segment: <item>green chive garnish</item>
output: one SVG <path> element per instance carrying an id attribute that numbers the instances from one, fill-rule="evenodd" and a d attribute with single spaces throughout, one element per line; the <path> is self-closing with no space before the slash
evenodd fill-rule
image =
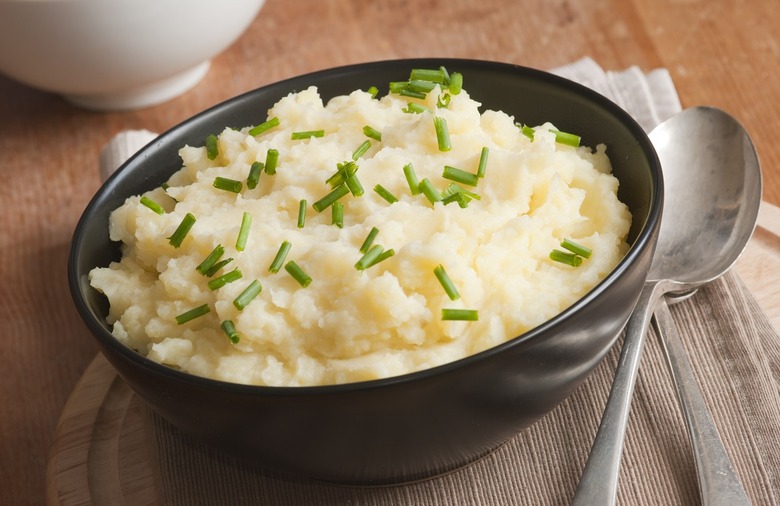
<path id="1" fill-rule="evenodd" d="M 249 174 L 247 178 L 247 188 L 252 189 L 256 188 L 261 174 L 264 169 L 264 164 L 259 161 L 254 161 L 250 168 Z"/>
<path id="2" fill-rule="evenodd" d="M 441 201 L 443 197 L 437 188 L 426 178 L 419 182 L 419 187 L 423 195 L 433 204 L 433 203 Z"/>
<path id="3" fill-rule="evenodd" d="M 214 179 L 213 186 L 218 189 L 228 191 L 234 193 L 240 193 L 243 187 L 243 183 L 240 181 L 219 176 Z"/>
<path id="4" fill-rule="evenodd" d="M 187 213 L 172 235 L 168 238 L 170 244 L 176 248 L 180 247 L 183 241 L 195 223 L 196 219 L 191 213 Z"/>
<path id="5" fill-rule="evenodd" d="M 487 164 L 489 153 L 489 147 L 482 147 L 481 153 L 478 166 L 477 175 L 478 178 L 482 178 L 485 176 Z"/>
<path id="6" fill-rule="evenodd" d="M 213 133 L 206 138 L 205 143 L 206 148 L 207 152 L 207 156 L 210 161 L 216 159 L 219 153 L 217 137 Z"/>
<path id="7" fill-rule="evenodd" d="M 235 269 L 209 281 L 208 284 L 208 288 L 211 290 L 215 290 L 224 286 L 229 283 L 230 283 L 242 278 L 242 273 L 237 267 Z"/>
<path id="8" fill-rule="evenodd" d="M 297 220 L 297 228 L 303 228 L 305 224 L 306 214 L 307 202 L 306 198 L 299 201 L 299 206 Z"/>
<path id="9" fill-rule="evenodd" d="M 269 271 L 275 273 L 279 271 L 283 263 L 291 248 L 291 243 L 288 241 L 283 241 L 269 268 Z"/>
<path id="10" fill-rule="evenodd" d="M 412 195 L 418 195 L 421 191 L 419 186 L 419 182 L 417 178 L 416 172 L 414 170 L 413 165 L 410 163 L 403 167 L 404 174 Z"/>
<path id="11" fill-rule="evenodd" d="M 446 74 L 443 67 L 437 70 L 431 69 L 412 69 L 410 76 L 410 81 L 430 81 L 436 83 L 444 83 Z"/>
<path id="12" fill-rule="evenodd" d="M 575 267 L 581 265 L 583 260 L 581 256 L 575 254 L 570 252 L 566 252 L 556 249 L 551 251 L 549 256 L 551 260 L 569 265 Z"/>
<path id="13" fill-rule="evenodd" d="M 354 174 L 358 169 L 357 164 L 353 161 L 348 161 L 350 162 L 337 163 L 337 171 L 325 181 L 333 188 L 335 188 L 344 183 L 349 175 Z"/>
<path id="14" fill-rule="evenodd" d="M 252 221 L 252 215 L 248 212 L 243 212 L 242 220 L 235 246 L 237 251 L 244 251 L 247 241 Z"/>
<path id="15" fill-rule="evenodd" d="M 370 247 L 363 255 L 355 265 L 356 270 L 364 270 L 373 264 L 376 259 L 380 256 L 384 249 L 381 245 L 375 244 Z"/>
<path id="16" fill-rule="evenodd" d="M 437 83 L 430 81 L 411 79 L 407 84 L 406 89 L 414 92 L 418 92 L 424 95 L 430 92 L 436 87 Z"/>
<path id="17" fill-rule="evenodd" d="M 378 131 L 370 126 L 367 125 L 363 127 L 363 134 L 370 138 L 381 142 L 382 138 L 382 134 Z"/>
<path id="18" fill-rule="evenodd" d="M 449 90 L 452 95 L 457 95 L 462 91 L 463 78 L 462 74 L 453 71 L 450 81 L 449 86 Z"/>
<path id="19" fill-rule="evenodd" d="M 332 190 L 332 191 L 322 198 L 314 203 L 312 206 L 317 212 L 321 212 L 328 207 L 341 198 L 350 193 L 349 187 L 345 184 L 341 184 Z"/>
<path id="20" fill-rule="evenodd" d="M 249 130 L 249 135 L 256 136 L 261 134 L 269 130 L 274 127 L 278 126 L 280 123 L 278 118 L 274 117 L 256 126 Z"/>
<path id="21" fill-rule="evenodd" d="M 397 198 L 380 184 L 378 184 L 372 189 L 390 204 L 398 202 L 398 198 Z"/>
<path id="22" fill-rule="evenodd" d="M 441 264 L 434 268 L 434 273 L 450 299 L 454 301 L 461 297 L 457 289 L 451 279 L 446 272 L 443 266 Z"/>
<path id="23" fill-rule="evenodd" d="M 443 77 L 443 84 L 448 85 L 450 84 L 451 80 L 450 74 L 449 73 L 444 66 L 440 66 L 439 70 L 441 73 Z"/>
<path id="24" fill-rule="evenodd" d="M 444 93 L 439 96 L 437 100 L 437 108 L 448 108 L 450 104 L 452 96 L 448 93 Z"/>
<path id="25" fill-rule="evenodd" d="M 216 274 L 220 270 L 228 264 L 234 259 L 232 258 L 228 258 L 218 261 L 204 273 L 205 276 L 210 278 Z"/>
<path id="26" fill-rule="evenodd" d="M 560 246 L 566 249 L 575 254 L 587 259 L 592 255 L 592 250 L 569 239 L 564 239 Z"/>
<path id="27" fill-rule="evenodd" d="M 221 257 L 224 253 L 224 248 L 222 245 L 218 244 L 212 251 L 196 268 L 199 273 L 206 275 L 209 271 L 216 263 Z"/>
<path id="28" fill-rule="evenodd" d="M 364 194 L 364 190 L 357 176 L 356 171 L 351 173 L 347 176 L 345 181 L 346 185 L 353 196 L 358 197 Z"/>
<path id="29" fill-rule="evenodd" d="M 309 139 L 313 137 L 323 137 L 325 134 L 324 130 L 312 130 L 310 131 L 305 131 L 293 132 L 291 135 L 291 140 L 302 140 Z"/>
<path id="30" fill-rule="evenodd" d="M 234 324 L 231 320 L 224 320 L 221 324 L 221 328 L 228 337 L 232 344 L 236 344 L 239 342 L 240 338 L 239 334 L 238 334 Z"/>
<path id="31" fill-rule="evenodd" d="M 426 98 L 426 94 L 425 92 L 415 91 L 406 87 L 399 92 L 399 95 L 409 97 L 409 98 L 424 99 Z"/>
<path id="32" fill-rule="evenodd" d="M 165 210 L 157 203 L 151 199 L 143 195 L 140 199 L 140 203 L 142 204 L 154 212 L 160 215 L 165 214 Z"/>
<path id="33" fill-rule="evenodd" d="M 385 250 L 377 257 L 376 258 L 368 267 L 370 267 L 379 263 L 391 257 L 395 254 L 394 249 L 390 248 L 392 249 Z"/>
<path id="34" fill-rule="evenodd" d="M 296 263 L 293 261 L 288 261 L 284 267 L 287 272 L 292 277 L 303 287 L 307 287 L 312 282 L 312 278 Z"/>
<path id="35" fill-rule="evenodd" d="M 354 151 L 352 155 L 352 159 L 355 160 L 359 159 L 371 146 L 371 142 L 370 140 L 366 140 Z"/>
<path id="36" fill-rule="evenodd" d="M 523 124 L 523 125 L 518 124 L 518 125 L 521 129 L 522 134 L 524 135 L 531 140 L 533 140 L 535 131 L 533 128 Z"/>
<path id="37" fill-rule="evenodd" d="M 265 169 L 266 174 L 271 175 L 275 174 L 278 162 L 279 154 L 278 150 L 274 149 L 269 149 L 266 154 Z"/>
<path id="38" fill-rule="evenodd" d="M 435 128 L 437 139 L 438 147 L 440 151 L 447 151 L 451 150 L 451 143 L 446 119 L 440 116 L 434 116 L 433 120 Z"/>
<path id="39" fill-rule="evenodd" d="M 573 134 L 556 130 L 550 130 L 555 133 L 556 138 L 556 142 L 562 144 L 574 147 L 579 147 L 581 140 L 580 136 Z"/>
<path id="40" fill-rule="evenodd" d="M 364 241 L 359 249 L 360 253 L 365 253 L 368 251 L 379 232 L 378 227 L 372 227 L 372 228 Z"/>
<path id="41" fill-rule="evenodd" d="M 207 303 L 202 305 L 194 308 L 187 311 L 176 316 L 175 319 L 178 325 L 181 325 L 206 314 L 211 311 Z"/>
<path id="42" fill-rule="evenodd" d="M 447 321 L 452 321 L 456 320 L 465 321 L 478 321 L 478 310 L 468 309 L 442 308 L 442 320 Z"/>
<path id="43" fill-rule="evenodd" d="M 411 102 L 409 102 L 406 108 L 401 110 L 406 113 L 408 113 L 419 114 L 425 112 L 427 109 L 423 106 L 419 104 Z"/>
<path id="44" fill-rule="evenodd" d="M 476 186 L 478 183 L 478 175 L 450 166 L 446 165 L 443 170 L 442 177 L 450 180 L 471 186 Z"/>
<path id="45" fill-rule="evenodd" d="M 333 203 L 331 207 L 332 216 L 331 223 L 339 227 L 339 228 L 343 228 L 343 203 L 339 201 Z"/>
<path id="46" fill-rule="evenodd" d="M 239 311 L 244 309 L 262 290 L 262 286 L 259 280 L 255 279 L 234 299 L 233 304 Z"/>
<path id="47" fill-rule="evenodd" d="M 375 98 L 377 96 L 378 92 L 379 91 L 377 87 L 373 86 L 371 86 L 367 91 L 368 94 L 371 95 L 372 98 Z"/>

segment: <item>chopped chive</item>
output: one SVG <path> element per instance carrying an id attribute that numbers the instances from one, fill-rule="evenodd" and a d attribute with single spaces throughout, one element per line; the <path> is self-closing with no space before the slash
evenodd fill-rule
<path id="1" fill-rule="evenodd" d="M 397 197 L 396 197 L 390 192 L 386 189 L 380 184 L 378 184 L 372 189 L 378 194 L 385 200 L 391 204 L 399 201 Z"/>
<path id="2" fill-rule="evenodd" d="M 330 177 L 325 182 L 334 188 L 344 183 L 349 175 L 355 173 L 359 168 L 354 161 L 348 161 L 350 162 L 337 163 L 337 171 Z"/>
<path id="3" fill-rule="evenodd" d="M 241 226 L 240 227 L 236 242 L 235 247 L 237 251 L 244 251 L 247 242 L 250 229 L 252 221 L 252 215 L 248 212 L 244 212 L 242 218 Z"/>
<path id="4" fill-rule="evenodd" d="M 288 241 L 283 241 L 269 268 L 269 271 L 275 273 L 279 271 L 283 263 L 291 248 L 291 243 Z"/>
<path id="5" fill-rule="evenodd" d="M 449 73 L 444 66 L 440 66 L 439 70 L 442 74 L 443 79 L 442 83 L 446 85 L 449 85 L 451 81 L 451 78 Z"/>
<path id="6" fill-rule="evenodd" d="M 293 132 L 291 135 L 291 140 L 302 140 L 309 139 L 313 137 L 323 137 L 325 134 L 324 130 L 311 130 L 309 131 L 305 131 Z"/>
<path id="7" fill-rule="evenodd" d="M 214 134 L 210 134 L 205 140 L 205 144 L 207 152 L 207 156 L 209 160 L 215 160 L 219 154 L 218 143 L 217 138 Z"/>
<path id="8" fill-rule="evenodd" d="M 165 214 L 165 210 L 157 203 L 151 199 L 143 195 L 140 199 L 140 203 L 142 204 L 157 214 L 161 215 Z"/>
<path id="9" fill-rule="evenodd" d="M 445 83 L 446 70 L 442 67 L 439 69 L 412 69 L 410 75 L 410 81 L 430 81 L 436 83 Z"/>
<path id="10" fill-rule="evenodd" d="M 265 169 L 266 174 L 271 175 L 275 174 L 278 162 L 279 154 L 278 150 L 272 148 L 267 150 L 265 165 L 264 171 Z"/>
<path id="11" fill-rule="evenodd" d="M 425 112 L 427 109 L 423 106 L 419 104 L 411 102 L 409 102 L 406 108 L 401 110 L 406 113 L 408 113 L 419 114 Z"/>
<path id="12" fill-rule="evenodd" d="M 240 337 L 233 322 L 230 320 L 225 320 L 220 324 L 221 328 L 228 337 L 232 344 L 236 344 L 240 341 Z"/>
<path id="13" fill-rule="evenodd" d="M 364 241 L 359 249 L 360 253 L 365 253 L 368 251 L 379 232 L 378 227 L 372 227 L 372 228 Z"/>
<path id="14" fill-rule="evenodd" d="M 468 203 L 473 199 L 464 193 L 460 192 L 453 192 L 453 193 L 443 197 L 442 202 L 447 205 L 453 202 L 457 202 L 460 208 L 464 208 L 468 207 Z"/>
<path id="15" fill-rule="evenodd" d="M 213 276 L 221 269 L 231 262 L 234 258 L 227 258 L 217 262 L 206 271 L 204 275 L 209 278 Z"/>
<path id="16" fill-rule="evenodd" d="M 437 108 L 448 108 L 451 102 L 452 97 L 449 93 L 440 94 L 437 100 Z"/>
<path id="17" fill-rule="evenodd" d="M 471 186 L 476 186 L 479 179 L 477 175 L 451 166 L 445 165 L 442 175 L 443 178 Z"/>
<path id="18" fill-rule="evenodd" d="M 224 286 L 227 284 L 235 281 L 242 278 L 242 273 L 237 267 L 235 269 L 209 281 L 207 285 L 210 290 L 215 290 Z"/>
<path id="19" fill-rule="evenodd" d="M 195 268 L 198 272 L 204 275 L 212 268 L 221 257 L 224 253 L 224 247 L 219 243 L 200 264 Z"/>
<path id="20" fill-rule="evenodd" d="M 426 178 L 419 182 L 419 187 L 421 191 L 432 204 L 441 201 L 443 198 L 441 194 L 437 188 Z"/>
<path id="21" fill-rule="evenodd" d="M 389 83 L 389 89 L 390 93 L 399 94 L 402 90 L 406 88 L 408 81 L 394 81 Z"/>
<path id="22" fill-rule="evenodd" d="M 372 98 L 376 98 L 377 95 L 379 90 L 378 89 L 377 87 L 373 86 L 371 86 L 367 91 L 367 92 Z"/>
<path id="23" fill-rule="evenodd" d="M 522 134 L 524 135 L 531 140 L 533 140 L 535 131 L 533 128 L 527 125 L 523 124 L 517 124 L 517 125 L 521 130 Z"/>
<path id="24" fill-rule="evenodd" d="M 587 259 L 592 255 L 592 250 L 569 239 L 564 239 L 561 243 L 561 247 L 566 249 L 575 254 Z"/>
<path id="25" fill-rule="evenodd" d="M 371 142 L 370 140 L 366 140 L 353 152 L 352 157 L 353 160 L 358 160 L 362 155 L 366 153 L 371 146 Z"/>
<path id="26" fill-rule="evenodd" d="M 324 197 L 314 203 L 312 206 L 317 212 L 321 212 L 329 206 L 341 198 L 350 193 L 349 187 L 345 184 L 340 184 Z"/>
<path id="27" fill-rule="evenodd" d="M 331 223 L 339 227 L 339 228 L 343 228 L 343 203 L 339 201 L 333 203 L 331 207 L 332 215 Z"/>
<path id="28" fill-rule="evenodd" d="M 440 116 L 434 116 L 433 120 L 437 138 L 438 147 L 440 151 L 447 151 L 451 150 L 451 143 L 446 119 Z"/>
<path id="29" fill-rule="evenodd" d="M 557 249 L 551 251 L 549 256 L 551 260 L 561 263 L 576 267 L 582 264 L 582 257 L 573 253 L 569 252 L 565 252 Z"/>
<path id="30" fill-rule="evenodd" d="M 191 213 L 187 213 L 172 235 L 168 238 L 170 244 L 176 248 L 180 247 L 183 241 L 197 220 Z"/>
<path id="31" fill-rule="evenodd" d="M 457 289 L 451 279 L 446 272 L 443 266 L 441 264 L 434 268 L 434 273 L 450 299 L 454 301 L 461 297 Z"/>
<path id="32" fill-rule="evenodd" d="M 288 261 L 284 267 L 287 272 L 292 277 L 303 287 L 307 287 L 312 282 L 312 278 L 294 261 Z"/>
<path id="33" fill-rule="evenodd" d="M 382 138 L 382 133 L 368 125 L 367 125 L 363 127 L 363 134 L 370 138 L 381 142 Z"/>
<path id="34" fill-rule="evenodd" d="M 578 135 L 560 131 L 556 130 L 550 130 L 555 133 L 556 141 L 558 143 L 574 147 L 578 147 L 580 145 L 581 139 Z"/>
<path id="35" fill-rule="evenodd" d="M 413 165 L 410 163 L 403 167 L 404 174 L 412 195 L 418 195 L 421 191 L 419 186 L 419 182 L 415 171 Z"/>
<path id="36" fill-rule="evenodd" d="M 239 311 L 244 309 L 262 290 L 262 286 L 259 280 L 255 279 L 234 299 L 233 304 Z"/>
<path id="37" fill-rule="evenodd" d="M 436 87 L 437 83 L 432 81 L 418 80 L 413 79 L 408 81 L 406 89 L 415 92 L 423 93 L 423 95 L 432 91 Z"/>
<path id="38" fill-rule="evenodd" d="M 481 151 L 478 167 L 477 174 L 477 178 L 482 178 L 485 176 L 487 164 L 489 153 L 489 147 L 483 147 Z"/>
<path id="39" fill-rule="evenodd" d="M 362 185 L 356 175 L 356 171 L 347 175 L 345 182 L 350 192 L 353 196 L 358 197 L 364 194 L 364 190 Z"/>
<path id="40" fill-rule="evenodd" d="M 306 214 L 307 202 L 306 198 L 299 201 L 299 206 L 297 220 L 297 228 L 303 228 L 305 224 Z"/>
<path id="41" fill-rule="evenodd" d="M 280 124 L 279 118 L 274 117 L 250 129 L 248 133 L 252 136 L 256 136 L 261 134 Z"/>
<path id="42" fill-rule="evenodd" d="M 399 93 L 400 96 L 403 96 L 411 98 L 421 99 L 425 99 L 426 97 L 426 93 L 412 90 L 408 88 L 403 88 Z"/>
<path id="43" fill-rule="evenodd" d="M 472 199 L 481 200 L 481 196 L 478 194 L 470 191 L 453 182 L 442 192 L 442 196 L 445 197 L 450 196 L 457 193 L 463 194 L 468 197 Z"/>
<path id="44" fill-rule="evenodd" d="M 358 270 L 364 270 L 372 265 L 376 259 L 380 256 L 384 249 L 381 245 L 375 244 L 370 247 L 363 255 L 354 266 Z"/>
<path id="45" fill-rule="evenodd" d="M 449 90 L 452 95 L 457 95 L 462 91 L 463 78 L 462 74 L 457 72 L 453 72 L 450 81 L 449 86 Z"/>
<path id="46" fill-rule="evenodd" d="M 478 321 L 478 310 L 470 309 L 465 309 L 443 308 L 442 311 L 442 320 L 447 321 L 452 321 L 456 320 L 463 321 Z"/>
<path id="47" fill-rule="evenodd" d="M 264 169 L 264 165 L 261 161 L 256 161 L 251 165 L 248 177 L 246 182 L 247 188 L 252 189 L 256 188 L 259 181 L 260 176 Z"/>
<path id="48" fill-rule="evenodd" d="M 382 253 L 367 267 L 370 267 L 379 263 L 393 256 L 395 252 L 393 248 L 382 251 Z"/>
<path id="49" fill-rule="evenodd" d="M 234 193 L 240 193 L 243 187 L 243 183 L 240 181 L 219 176 L 214 179 L 213 186 L 218 189 L 228 191 Z"/>
<path id="50" fill-rule="evenodd" d="M 178 325 L 181 325 L 206 314 L 210 312 L 209 304 L 203 304 L 203 305 L 196 307 L 174 317 Z"/>

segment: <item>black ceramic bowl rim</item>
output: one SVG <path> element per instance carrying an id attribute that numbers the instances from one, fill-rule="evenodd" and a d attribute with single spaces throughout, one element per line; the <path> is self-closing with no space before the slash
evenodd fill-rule
<path id="1" fill-rule="evenodd" d="M 628 113 L 606 97 L 580 84 L 544 71 L 502 62 L 451 58 L 420 58 L 412 59 L 386 60 L 342 66 L 313 72 L 275 82 L 226 100 L 191 117 L 166 131 L 132 156 L 107 179 L 89 202 L 75 228 L 68 263 L 68 278 L 71 294 L 79 314 L 100 342 L 130 362 L 154 374 L 207 389 L 228 390 L 236 393 L 285 396 L 321 394 L 328 395 L 348 391 L 380 389 L 401 383 L 414 382 L 419 379 L 446 373 L 478 361 L 487 360 L 509 348 L 520 346 L 542 337 L 552 328 L 587 305 L 615 282 L 647 247 L 653 247 L 653 233 L 661 219 L 663 199 L 663 181 L 659 159 L 645 131 Z M 84 224 L 91 219 L 92 212 L 103 194 L 113 191 L 113 182 L 128 164 L 162 139 L 195 123 L 201 118 L 272 86 L 293 89 L 292 83 L 311 80 L 324 76 L 341 74 L 347 76 L 353 72 L 405 63 L 409 68 L 436 68 L 440 65 L 450 68 L 464 66 L 507 71 L 521 71 L 534 78 L 567 88 L 606 109 L 630 131 L 648 155 L 653 185 L 647 218 L 626 255 L 608 275 L 575 303 L 544 323 L 498 345 L 454 361 L 429 368 L 396 376 L 350 383 L 306 386 L 271 386 L 240 384 L 208 378 L 177 370 L 149 359 L 118 341 L 92 314 L 82 292 L 85 283 L 77 275 L 78 248 L 84 239 Z"/>

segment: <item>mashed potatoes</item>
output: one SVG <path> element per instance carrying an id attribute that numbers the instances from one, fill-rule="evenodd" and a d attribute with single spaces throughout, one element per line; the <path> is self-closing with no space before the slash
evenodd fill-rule
<path id="1" fill-rule="evenodd" d="M 110 218 L 110 238 L 122 242 L 122 261 L 91 271 L 90 284 L 108 297 L 113 334 L 123 343 L 154 360 L 197 375 L 238 383 L 281 386 L 334 384 L 394 376 L 450 362 L 504 342 L 555 316 L 590 290 L 613 269 L 626 252 L 630 213 L 616 197 L 618 185 L 604 148 L 570 147 L 557 142 L 553 125 L 536 126 L 532 141 L 505 112 L 481 111 L 464 89 L 457 94 L 437 86 L 423 98 L 412 99 L 392 93 L 379 99 L 361 90 L 323 103 L 315 87 L 288 95 L 267 112 L 271 128 L 259 134 L 226 128 L 208 148 L 186 146 L 179 151 L 184 165 L 163 187 L 128 199 Z M 550 255 L 567 238 L 593 251 L 577 268 L 550 259 Z M 334 224 L 333 207 L 320 200 L 338 188 L 338 166 L 358 169 L 338 200 L 343 212 L 343 225 Z M 379 230 L 373 241 L 387 255 L 365 269 L 356 269 L 364 242 L 372 229 Z M 291 246 L 283 263 L 292 262 L 311 280 L 306 287 L 285 269 L 268 270 L 285 240 Z M 486 154 L 485 176 L 450 187 L 452 181 L 442 176 L 446 165 L 475 175 Z M 256 186 L 246 183 L 253 164 L 266 162 L 269 149 L 279 152 L 275 170 L 262 171 Z M 225 252 L 218 260 L 232 260 L 214 273 L 202 274 L 197 268 L 219 245 Z M 444 118 L 452 149 L 441 150 L 433 117 Z M 451 298 L 433 271 L 441 265 L 460 297 Z M 170 240 L 189 212 L 194 222 L 177 247 Z M 444 309 L 467 309 L 476 321 L 445 320 Z M 436 189 L 433 193 L 418 193 L 403 171 Z M 262 290 L 239 305 L 233 303 L 252 282 Z M 242 183 L 240 189 L 215 188 L 215 177 Z M 378 184 L 398 200 L 391 203 L 374 190 Z M 196 307 L 199 317 L 181 317 Z M 148 204 L 160 204 L 159 215 Z M 354 189 L 355 178 L 364 192 Z"/>

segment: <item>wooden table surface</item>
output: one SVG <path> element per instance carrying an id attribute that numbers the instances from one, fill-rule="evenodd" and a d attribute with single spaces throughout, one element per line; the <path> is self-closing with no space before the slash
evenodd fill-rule
<path id="1" fill-rule="evenodd" d="M 373 60 L 433 56 L 498 60 L 547 70 L 589 55 L 607 70 L 619 70 L 635 65 L 645 71 L 665 66 L 674 78 L 683 106 L 714 105 L 735 114 L 753 136 L 764 170 L 765 200 L 780 206 L 780 84 L 780 13 L 774 0 L 547 0 L 413 1 L 313 0 L 269 0 L 247 33 L 214 61 L 208 76 L 192 91 L 159 106 L 123 113 L 96 113 L 78 109 L 57 96 L 40 92 L 0 77 L 0 357 L 0 504 L 44 504 L 47 454 L 63 404 L 97 351 L 71 303 L 66 280 L 66 263 L 71 233 L 82 211 L 99 184 L 97 165 L 100 148 L 120 130 L 142 128 L 159 132 L 216 103 L 265 84 L 318 69 Z"/>

